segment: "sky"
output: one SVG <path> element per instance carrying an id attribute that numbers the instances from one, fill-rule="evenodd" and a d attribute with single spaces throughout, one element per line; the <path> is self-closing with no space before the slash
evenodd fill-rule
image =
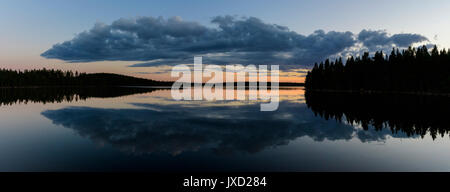
<path id="1" fill-rule="evenodd" d="M 214 64 L 240 63 L 244 64 L 278 64 L 283 71 L 281 81 L 303 82 L 304 69 L 325 58 L 359 53 L 362 51 L 387 50 L 394 46 L 403 47 L 407 44 L 436 44 L 441 48 L 450 48 L 450 10 L 450 1 L 384 1 L 360 1 L 346 0 L 342 1 L 326 0 L 304 1 L 233 0 L 223 1 L 194 0 L 190 1 L 174 0 L 156 1 L 82 0 L 65 1 L 57 0 L 0 0 L 0 67 L 16 69 L 51 68 L 84 72 L 106 72 L 117 73 L 161 80 L 168 80 L 168 72 L 174 64 L 188 63 L 193 55 L 208 56 L 204 61 Z M 99 45 L 97 41 L 116 42 Z"/>

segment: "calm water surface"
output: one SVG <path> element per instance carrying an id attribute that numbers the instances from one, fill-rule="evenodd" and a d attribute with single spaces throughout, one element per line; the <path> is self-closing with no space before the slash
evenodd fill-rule
<path id="1" fill-rule="evenodd" d="M 307 107 L 304 90 L 300 88 L 280 89 L 280 105 L 278 110 L 273 112 L 259 112 L 260 103 L 255 101 L 174 101 L 170 95 L 170 90 L 113 91 L 96 93 L 94 89 L 74 97 L 66 97 L 72 92 L 46 95 L 34 90 L 23 93 L 3 89 L 0 110 L 0 171 L 450 171 L 450 140 L 447 134 L 440 134 L 435 138 L 430 134 L 413 134 L 403 129 L 397 131 L 387 128 L 381 128 L 375 123 L 352 123 L 346 120 L 336 120 L 335 116 L 343 115 L 331 108 L 333 113 L 323 115 L 327 105 L 317 105 Z M 440 119 L 439 124 L 446 123 L 447 119 Z M 28 96 L 32 93 L 36 93 L 36 97 Z"/>

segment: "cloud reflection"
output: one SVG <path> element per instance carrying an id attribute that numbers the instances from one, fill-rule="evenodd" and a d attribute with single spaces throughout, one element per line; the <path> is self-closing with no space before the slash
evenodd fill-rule
<path id="1" fill-rule="evenodd" d="M 109 144 L 123 151 L 135 154 L 142 154 L 158 152 L 164 152 L 176 155 L 187 151 L 211 150 L 218 154 L 231 154 L 236 152 L 253 153 L 259 152 L 265 149 L 285 145 L 298 138 L 306 136 L 316 141 L 334 140 L 348 140 L 356 138 L 363 142 L 374 141 L 383 141 L 392 132 L 384 131 L 379 132 L 373 131 L 365 131 L 346 124 L 340 123 L 334 120 L 326 120 L 315 116 L 304 104 L 287 101 L 281 101 L 279 110 L 274 112 L 259 112 L 259 103 L 249 103 L 245 105 L 223 105 L 211 106 L 170 104 L 169 98 L 165 104 L 151 103 L 132 103 L 140 109 L 116 109 L 85 107 L 69 107 L 61 109 L 43 111 L 42 115 L 51 120 L 56 124 L 72 129 L 82 136 L 101 144 Z M 395 137 L 403 137 L 401 134 Z"/>

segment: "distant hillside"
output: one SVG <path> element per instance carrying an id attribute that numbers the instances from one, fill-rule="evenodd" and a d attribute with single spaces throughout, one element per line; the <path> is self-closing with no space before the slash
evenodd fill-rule
<path id="1" fill-rule="evenodd" d="M 83 74 L 78 77 L 80 85 L 84 85 L 107 86 L 172 86 L 173 82 L 163 81 L 158 81 L 147 79 L 139 78 L 128 76 L 116 74 L 106 73 L 96 73 L 92 74 Z"/>
<path id="2" fill-rule="evenodd" d="M 96 73 L 88 74 L 69 71 L 53 70 L 54 69 L 49 70 L 44 68 L 45 69 L 33 70 L 28 70 L 20 71 L 4 69 L 0 69 L 0 87 L 22 87 L 45 86 L 78 86 L 82 87 L 91 86 L 100 86 L 102 87 L 115 86 L 172 86 L 174 82 L 164 81 L 159 81 L 116 74 L 106 73 Z M 303 83 L 298 83 L 280 82 L 278 86 L 303 86 Z M 246 82 L 245 84 L 247 88 L 250 84 Z M 270 81 L 266 85 L 271 86 Z M 234 86 L 238 86 L 236 82 Z M 224 82 L 224 87 L 227 85 Z"/>
<path id="3" fill-rule="evenodd" d="M 18 87 L 41 86 L 171 86 L 174 82 L 166 82 L 140 78 L 116 74 L 104 73 L 98 73 L 88 74 L 69 71 L 53 70 L 54 69 L 49 70 L 44 68 L 45 69 L 33 70 L 28 70 L 20 71 L 4 69 L 0 69 L 0 87 Z"/>

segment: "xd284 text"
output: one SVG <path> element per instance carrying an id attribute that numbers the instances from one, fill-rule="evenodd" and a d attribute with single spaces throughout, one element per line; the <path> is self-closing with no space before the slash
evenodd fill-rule
<path id="1" fill-rule="evenodd" d="M 183 186 L 186 187 L 204 187 L 212 189 L 216 189 L 216 187 L 223 188 L 227 189 L 237 187 L 266 187 L 267 184 L 266 177 L 234 177 L 220 178 L 195 178 L 192 176 L 189 178 L 185 178 L 183 182 Z"/>

